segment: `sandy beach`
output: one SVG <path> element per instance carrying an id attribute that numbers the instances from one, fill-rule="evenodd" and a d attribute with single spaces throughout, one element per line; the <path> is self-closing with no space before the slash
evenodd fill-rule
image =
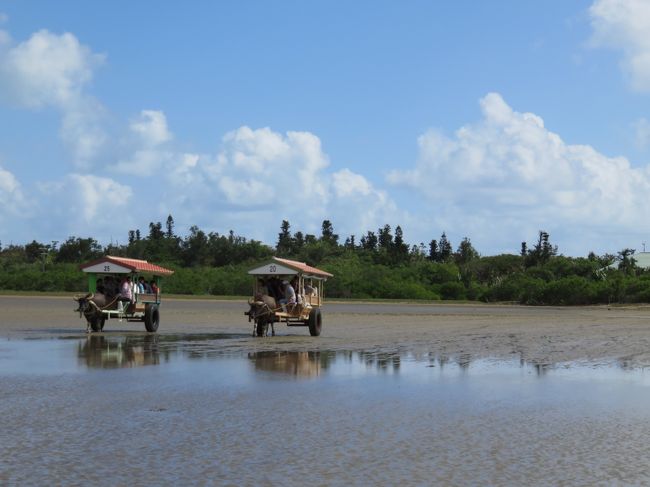
<path id="1" fill-rule="evenodd" d="M 626 367 L 650 366 L 650 307 L 535 307 L 471 304 L 423 304 L 327 303 L 324 308 L 324 327 L 321 337 L 310 337 L 306 328 L 276 324 L 276 337 L 259 338 L 251 337 L 252 327 L 244 313 L 248 307 L 244 301 L 229 301 L 167 299 L 161 309 L 160 334 L 196 334 L 225 333 L 237 335 L 227 342 L 225 351 L 240 352 L 275 351 L 322 351 L 333 350 L 393 352 L 455 357 L 463 355 L 469 358 L 516 358 L 529 363 L 552 364 L 566 362 L 603 363 L 614 362 Z M 84 335 L 86 322 L 73 312 L 75 304 L 70 297 L 1 296 L 0 301 L 0 338 L 51 338 Z M 141 324 L 112 320 L 107 322 L 104 334 L 145 333 Z"/>

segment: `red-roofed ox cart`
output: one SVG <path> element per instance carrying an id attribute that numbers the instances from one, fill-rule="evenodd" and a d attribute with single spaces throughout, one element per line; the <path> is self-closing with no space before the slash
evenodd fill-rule
<path id="1" fill-rule="evenodd" d="M 88 321 L 86 331 L 99 332 L 103 330 L 106 320 L 115 319 L 122 321 L 143 323 L 147 332 L 155 332 L 158 328 L 160 319 L 161 290 L 163 277 L 171 275 L 173 271 L 144 260 L 110 256 L 106 256 L 81 266 L 81 270 L 88 275 L 88 293 L 74 296 L 74 300 L 80 304 L 76 311 Z"/>
<path id="2" fill-rule="evenodd" d="M 270 325 L 272 335 L 275 335 L 274 322 L 284 322 L 289 326 L 306 326 L 313 337 L 321 334 L 323 320 L 321 307 L 323 303 L 323 283 L 333 275 L 327 272 L 297 261 L 274 257 L 270 261 L 247 272 L 255 278 L 253 293 L 253 298 L 249 300 L 250 309 L 245 313 L 254 324 L 253 335 L 266 336 Z"/>

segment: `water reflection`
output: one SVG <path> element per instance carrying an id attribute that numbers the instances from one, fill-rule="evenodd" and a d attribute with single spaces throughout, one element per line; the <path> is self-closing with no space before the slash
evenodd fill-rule
<path id="1" fill-rule="evenodd" d="M 128 337 L 111 337 L 100 335 L 91 335 L 78 344 L 78 356 L 81 362 L 88 367 L 99 368 L 110 368 L 133 367 L 147 365 L 159 365 L 161 358 L 159 347 L 159 335 L 149 334 L 144 336 Z M 170 360 L 168 354 L 163 354 L 163 359 L 166 361 Z"/>
<path id="2" fill-rule="evenodd" d="M 78 344 L 77 353 L 80 362 L 88 367 L 95 368 L 110 368 L 133 367 L 148 365 L 156 365 L 168 362 L 176 355 L 186 356 L 190 358 L 223 357 L 220 351 L 223 340 L 239 338 L 245 335 L 233 334 L 172 334 L 168 335 L 150 334 L 123 335 L 117 336 L 106 334 L 94 334 L 88 336 Z"/>
<path id="3" fill-rule="evenodd" d="M 175 356 L 191 359 L 210 359 L 215 360 L 233 355 L 233 351 L 225 352 L 224 341 L 240 336 L 207 334 L 195 335 L 168 335 L 146 334 L 141 335 L 114 336 L 108 335 L 91 335 L 78 343 L 77 352 L 80 363 L 91 368 L 117 368 L 156 365 L 169 362 Z M 315 378 L 327 371 L 333 363 L 346 364 L 388 374 L 399 374 L 404 362 L 415 363 L 425 363 L 427 367 L 438 367 L 441 371 L 447 366 L 458 369 L 461 373 L 466 373 L 470 370 L 473 357 L 468 353 L 462 353 L 456 356 L 438 355 L 431 352 L 421 353 L 394 351 L 270 351 L 250 352 L 246 355 L 256 371 L 278 373 L 299 378 Z M 520 367 L 532 367 L 537 376 L 544 376 L 552 366 L 547 363 L 523 360 L 519 362 Z M 627 364 L 623 362 L 620 367 L 625 368 Z"/>
<path id="4" fill-rule="evenodd" d="M 328 353 L 312 352 L 284 352 L 263 352 L 249 353 L 248 357 L 253 363 L 256 371 L 261 371 L 279 373 L 304 378 L 318 377 L 323 369 L 327 369 L 332 354 Z"/>
<path id="5" fill-rule="evenodd" d="M 164 364 L 175 360 L 198 359 L 214 361 L 228 357 L 247 357 L 255 371 L 276 373 L 299 378 L 315 378 L 327 373 L 336 365 L 338 371 L 343 366 L 350 371 L 373 371 L 383 374 L 399 374 L 417 367 L 435 368 L 441 372 L 447 368 L 465 374 L 484 366 L 485 360 L 467 353 L 461 353 L 456 355 L 438 354 L 429 351 L 415 352 L 396 349 L 388 351 L 272 351 L 246 352 L 240 344 L 234 348 L 226 345 L 234 339 L 248 340 L 249 336 L 217 334 L 187 334 L 171 335 L 143 334 L 125 335 L 93 334 L 78 342 L 76 349 L 78 363 L 89 368 L 122 368 Z M 510 363 L 528 371 L 542 378 L 557 367 L 553 364 L 536 360 L 527 360 L 521 355 Z M 617 361 L 615 365 L 624 370 L 633 368 L 633 361 L 626 357 Z"/>
<path id="6" fill-rule="evenodd" d="M 367 368 L 375 368 L 379 371 L 384 372 L 391 372 L 398 373 L 401 366 L 401 356 L 399 352 L 359 352 L 359 359 L 365 364 Z"/>

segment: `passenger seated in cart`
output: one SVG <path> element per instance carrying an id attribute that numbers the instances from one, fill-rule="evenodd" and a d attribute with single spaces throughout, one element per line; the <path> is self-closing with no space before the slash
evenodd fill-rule
<path id="1" fill-rule="evenodd" d="M 306 297 L 307 296 L 311 296 L 315 295 L 315 288 L 313 287 L 309 284 L 305 284 L 304 289 Z"/>
<path id="2" fill-rule="evenodd" d="M 154 280 L 151 280 L 150 282 L 150 286 L 152 294 L 159 294 L 160 290 Z"/>
<path id="3" fill-rule="evenodd" d="M 138 292 L 141 294 L 151 294 L 152 292 L 151 286 L 146 281 L 141 275 L 138 281 Z"/>
<path id="4" fill-rule="evenodd" d="M 278 300 L 281 305 L 284 312 L 287 308 L 287 304 L 296 304 L 296 294 L 294 289 L 291 284 L 287 280 L 283 280 L 282 283 L 284 286 L 284 297 Z"/>
<path id="5" fill-rule="evenodd" d="M 300 289 L 299 284 L 299 280 L 297 276 L 292 279 L 292 280 L 290 284 L 293 289 L 294 289 L 296 298 L 296 302 L 299 304 L 303 304 L 303 291 Z"/>
<path id="6" fill-rule="evenodd" d="M 127 308 L 131 303 L 133 299 L 132 287 L 131 278 L 130 276 L 125 276 L 122 281 L 120 289 L 120 293 L 118 299 L 120 303 L 121 307 Z"/>

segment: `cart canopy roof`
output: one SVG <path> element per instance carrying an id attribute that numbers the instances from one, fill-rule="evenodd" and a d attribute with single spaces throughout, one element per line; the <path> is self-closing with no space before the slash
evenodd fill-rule
<path id="1" fill-rule="evenodd" d="M 262 275 L 266 276 L 273 275 L 290 275 L 301 274 L 307 277 L 314 277 L 325 280 L 329 277 L 333 277 L 332 274 L 314 267 L 310 266 L 305 263 L 292 260 L 275 257 L 273 257 L 271 261 L 265 264 L 248 271 L 248 274 L 253 275 Z"/>
<path id="2" fill-rule="evenodd" d="M 83 272 L 92 273 L 129 274 L 130 273 L 143 273 L 161 276 L 167 276 L 172 275 L 174 271 L 148 262 L 144 260 L 110 256 L 105 256 L 97 260 L 79 266 Z"/>

